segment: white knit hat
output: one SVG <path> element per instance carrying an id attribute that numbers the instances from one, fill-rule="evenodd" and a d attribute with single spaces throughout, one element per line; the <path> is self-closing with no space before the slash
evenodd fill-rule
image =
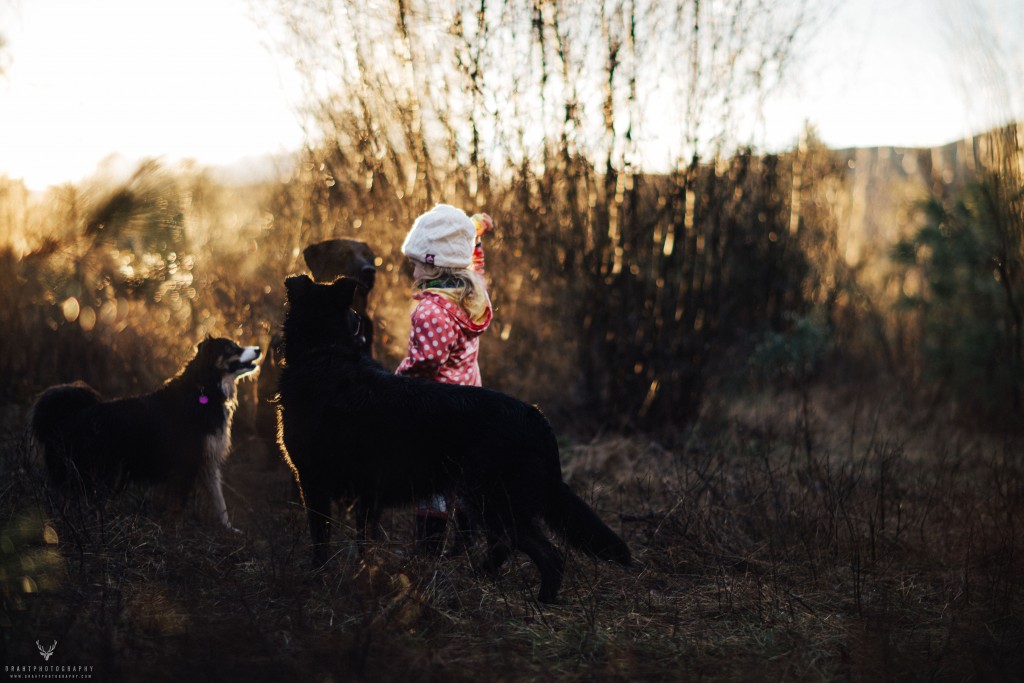
<path id="1" fill-rule="evenodd" d="M 476 228 L 472 221 L 461 209 L 445 204 L 437 204 L 434 208 L 418 217 L 414 222 L 401 248 L 403 255 L 429 265 L 451 268 L 469 268 L 472 264 L 472 258 L 476 240 Z"/>

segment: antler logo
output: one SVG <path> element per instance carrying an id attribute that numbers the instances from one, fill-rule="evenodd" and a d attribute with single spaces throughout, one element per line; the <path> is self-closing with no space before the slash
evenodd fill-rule
<path id="1" fill-rule="evenodd" d="M 56 639 L 53 643 L 53 645 L 47 648 L 40 644 L 38 640 L 36 642 L 38 648 L 41 655 L 44 659 L 44 661 L 48 661 L 50 657 L 54 652 L 57 645 Z"/>

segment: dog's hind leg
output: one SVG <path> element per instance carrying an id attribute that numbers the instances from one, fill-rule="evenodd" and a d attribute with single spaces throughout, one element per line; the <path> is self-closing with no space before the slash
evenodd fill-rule
<path id="1" fill-rule="evenodd" d="M 518 528 L 515 540 L 516 547 L 526 553 L 538 568 L 541 578 L 541 585 L 538 596 L 538 600 L 543 603 L 555 603 L 564 576 L 564 559 L 561 554 L 544 535 L 534 522 L 522 525 Z"/>
<path id="2" fill-rule="evenodd" d="M 492 576 L 495 576 L 513 552 L 511 547 L 506 539 L 489 531 L 487 534 L 488 546 L 485 558 L 477 567 L 480 571 Z"/>

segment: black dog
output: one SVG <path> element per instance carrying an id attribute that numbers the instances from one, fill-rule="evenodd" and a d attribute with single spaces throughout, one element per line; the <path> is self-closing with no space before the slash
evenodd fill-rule
<path id="1" fill-rule="evenodd" d="M 219 522 L 232 530 L 221 487 L 221 467 L 230 447 L 232 418 L 236 404 L 236 378 L 255 371 L 261 350 L 254 346 L 243 348 L 227 338 L 209 338 L 200 343 L 193 359 L 159 390 L 143 396 L 104 401 L 96 391 L 83 383 L 53 386 L 42 393 L 31 410 L 30 427 L 33 440 L 41 448 L 51 483 L 67 491 L 80 485 L 88 497 L 101 500 L 131 481 L 167 484 L 184 500 L 198 477 L 205 484 Z"/>
<path id="2" fill-rule="evenodd" d="M 364 286 L 356 294 L 352 307 L 364 317 L 365 352 L 372 355 L 373 337 L 373 326 L 368 313 L 368 294 L 374 287 L 376 276 L 376 255 L 366 243 L 354 239 L 336 238 L 312 244 L 303 249 L 303 257 L 314 279 L 319 282 L 331 282 L 341 276 L 354 278 Z M 277 453 L 277 385 L 283 358 L 283 335 L 279 329 L 272 335 L 258 380 L 255 419 L 256 432 L 265 445 L 271 464 L 280 463 Z"/>
<path id="3" fill-rule="evenodd" d="M 539 601 L 554 602 L 562 580 L 565 560 L 540 529 L 541 519 L 573 545 L 595 557 L 629 565 L 630 550 L 562 480 L 556 436 L 540 411 L 513 397 L 485 388 L 450 385 L 391 374 L 360 350 L 364 346 L 362 317 L 350 307 L 358 283 L 343 278 L 330 285 L 317 284 L 304 275 L 286 280 L 288 307 L 284 324 L 286 363 L 279 382 L 281 435 L 286 455 L 301 487 L 308 510 L 315 561 L 326 560 L 332 499 L 356 497 L 361 534 L 378 520 L 381 508 L 410 503 L 436 493 L 457 494 L 487 535 L 489 547 L 484 569 L 497 570 L 515 549 L 525 551 L 542 574 Z"/>

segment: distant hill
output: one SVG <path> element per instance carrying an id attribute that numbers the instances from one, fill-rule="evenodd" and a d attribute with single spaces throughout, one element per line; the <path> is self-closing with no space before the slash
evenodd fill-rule
<path id="1" fill-rule="evenodd" d="M 980 169 L 994 166 L 998 145 L 1008 141 L 1015 146 L 1019 161 L 1024 170 L 1024 158 L 1019 145 L 1024 139 L 1024 122 L 934 148 L 875 147 L 836 150 L 835 154 L 845 163 L 848 170 L 847 195 L 838 201 L 840 244 L 844 246 L 847 261 L 852 264 L 869 260 L 917 227 L 916 205 L 929 196 L 947 197 L 973 178 Z"/>

